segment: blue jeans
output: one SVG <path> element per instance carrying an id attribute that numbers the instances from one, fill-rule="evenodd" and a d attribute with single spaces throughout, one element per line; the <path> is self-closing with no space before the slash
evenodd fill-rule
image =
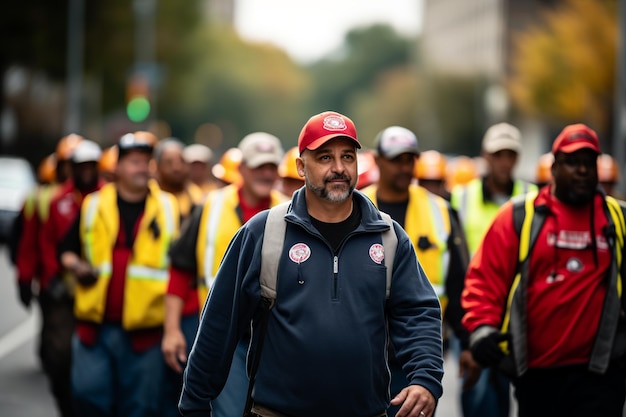
<path id="1" fill-rule="evenodd" d="M 509 380 L 499 372 L 495 372 L 488 368 L 484 368 L 475 386 L 470 389 L 462 391 L 461 400 L 464 417 L 483 417 L 487 416 L 494 417 L 509 417 L 510 401 Z"/>
<path id="2" fill-rule="evenodd" d="M 237 417 L 242 416 L 247 396 L 249 382 L 246 369 L 246 360 L 248 345 L 248 340 L 238 342 L 227 381 L 223 389 L 216 399 L 212 401 L 212 417 Z"/>
<path id="3" fill-rule="evenodd" d="M 163 402 L 164 400 L 163 411 L 163 417 L 179 417 L 180 415 L 178 408 L 178 404 L 181 396 L 183 380 L 183 374 L 178 373 L 165 364 L 164 368 L 165 376 Z M 181 330 L 184 336 L 187 346 L 187 357 L 189 356 L 196 334 L 199 322 L 199 318 L 197 314 L 190 314 L 192 315 L 183 316 L 181 320 Z"/>
<path id="4" fill-rule="evenodd" d="M 162 396 L 163 374 L 164 362 L 159 343 L 140 354 L 133 350 L 129 334 L 119 324 L 103 324 L 99 330 L 98 338 L 94 346 L 85 346 L 75 334 L 72 341 L 72 365 L 71 374 L 74 405 L 76 417 L 114 417 L 118 416 L 133 417 L 161 416 L 158 398 Z"/>

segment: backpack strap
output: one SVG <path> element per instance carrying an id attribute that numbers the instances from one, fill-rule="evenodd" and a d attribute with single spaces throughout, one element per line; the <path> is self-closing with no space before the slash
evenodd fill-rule
<path id="1" fill-rule="evenodd" d="M 285 238 L 286 224 L 284 218 L 292 201 L 287 201 L 272 207 L 269 211 L 265 226 L 262 247 L 262 256 L 260 276 L 261 294 L 262 297 L 270 300 L 270 310 L 273 306 L 276 298 L 276 286 L 278 271 L 278 266 Z"/>
<path id="2" fill-rule="evenodd" d="M 386 298 L 388 299 L 390 295 L 390 290 L 393 271 L 393 267 L 398 241 L 391 216 L 381 211 L 380 214 L 384 221 L 391 226 L 390 228 L 382 233 L 382 242 L 385 253 L 386 277 Z"/>

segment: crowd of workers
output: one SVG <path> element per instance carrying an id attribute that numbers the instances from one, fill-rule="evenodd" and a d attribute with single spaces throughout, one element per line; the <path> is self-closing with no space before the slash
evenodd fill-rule
<path id="1" fill-rule="evenodd" d="M 459 365 L 461 384 L 460 399 L 464 416 L 510 416 L 510 385 L 514 386 L 520 416 L 577 415 L 622 416 L 626 339 L 621 278 L 626 275 L 622 262 L 626 227 L 620 204 L 613 205 L 619 170 L 613 158 L 601 152 L 595 132 L 584 125 L 568 125 L 555 140 L 551 153 L 540 156 L 533 184 L 513 177 L 524 143 L 519 129 L 505 122 L 494 125 L 485 132 L 480 160 L 463 156 L 449 158 L 434 150 L 422 150 L 413 131 L 390 125 L 376 136 L 374 149 L 362 149 L 351 119 L 328 111 L 311 118 L 304 126 L 297 145 L 284 152 L 282 140 L 266 132 L 250 133 L 214 163 L 214 151 L 201 144 L 186 145 L 176 138 L 161 139 L 146 131 L 129 132 L 107 150 L 75 133 L 61 138 L 53 154 L 41 161 L 37 171 L 40 184 L 27 198 L 15 228 L 14 246 L 19 300 L 27 309 L 35 298 L 43 316 L 38 352 L 61 416 L 144 416 L 211 415 L 221 417 L 244 415 L 252 397 L 252 415 L 271 416 L 343 415 L 432 417 L 441 389 L 443 346 Z M 272 313 L 261 364 L 252 365 L 259 336 L 249 323 L 258 317 L 259 281 L 265 212 L 290 200 L 285 240 L 286 261 L 280 261 L 279 287 L 294 299 L 278 299 Z M 382 304 L 384 347 L 376 346 L 381 328 L 371 334 L 355 328 L 380 325 L 372 287 L 336 283 L 343 266 L 352 280 L 380 273 L 364 263 L 359 251 L 364 244 L 368 260 L 380 265 L 384 258 L 381 244 L 369 241 L 382 231 L 376 208 L 393 218 L 398 248 L 393 267 L 392 286 Z M 329 298 L 305 300 L 299 288 L 326 291 L 312 281 L 327 268 L 317 253 L 330 249 L 335 283 Z M 585 399 L 590 389 L 597 398 L 573 403 L 568 392 Z M 295 303 L 327 312 L 306 318 L 310 311 Z M 550 405 L 536 410 L 537 396 Z M 568 388 L 553 390 L 566 377 Z M 358 336 L 361 346 L 350 355 Z"/>

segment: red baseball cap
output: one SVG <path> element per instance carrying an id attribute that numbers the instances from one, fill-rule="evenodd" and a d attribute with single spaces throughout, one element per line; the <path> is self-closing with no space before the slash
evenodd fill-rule
<path id="1" fill-rule="evenodd" d="M 590 149 L 594 151 L 598 154 L 601 154 L 598 138 L 596 132 L 584 124 L 573 124 L 565 127 L 557 137 L 554 142 L 552 148 L 552 153 L 555 154 L 558 152 L 567 153 L 572 153 L 581 149 Z"/>
<path id="2" fill-rule="evenodd" d="M 300 154 L 306 149 L 313 150 L 317 149 L 329 140 L 340 137 L 345 137 L 353 140 L 357 148 L 362 148 L 357 138 L 357 133 L 354 124 L 350 118 L 336 112 L 330 111 L 326 111 L 311 117 L 304 126 L 300 133 L 298 140 L 298 146 Z"/>

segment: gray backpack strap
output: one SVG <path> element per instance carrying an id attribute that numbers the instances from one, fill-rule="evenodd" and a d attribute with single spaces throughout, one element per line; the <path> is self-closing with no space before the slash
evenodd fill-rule
<path id="1" fill-rule="evenodd" d="M 261 292 L 261 296 L 271 301 L 270 308 L 273 307 L 276 297 L 276 286 L 279 260 L 282 253 L 282 249 L 284 242 L 286 227 L 286 222 L 283 220 L 291 201 L 287 201 L 271 208 L 269 211 L 264 230 L 264 234 L 262 246 L 262 256 L 260 278 Z"/>
<path id="2" fill-rule="evenodd" d="M 397 248 L 398 240 L 394 228 L 392 218 L 386 213 L 380 212 L 381 217 L 390 225 L 390 229 L 382 233 L 382 242 L 385 254 L 385 265 L 387 266 L 386 275 L 386 298 L 389 298 L 390 294 L 390 290 L 393 271 L 393 265 Z"/>

